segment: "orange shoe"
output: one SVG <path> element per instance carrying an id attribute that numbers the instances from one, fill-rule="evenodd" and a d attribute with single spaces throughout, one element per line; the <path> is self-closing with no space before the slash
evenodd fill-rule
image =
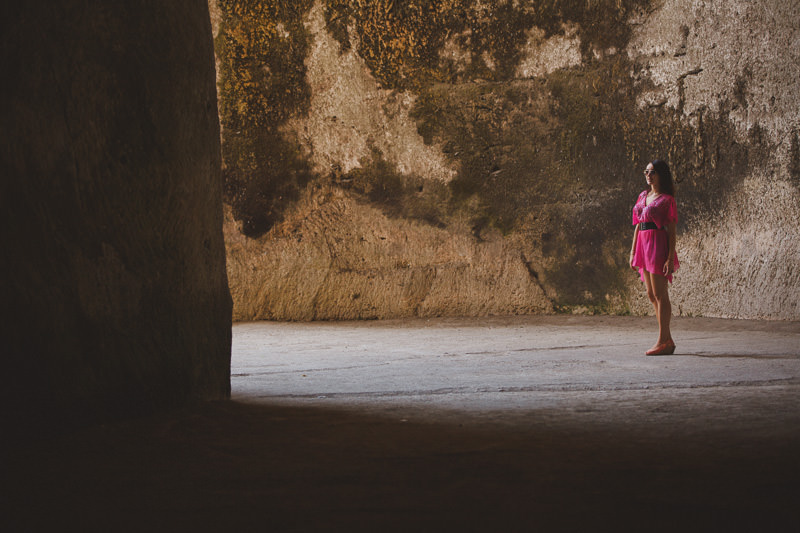
<path id="1" fill-rule="evenodd" d="M 671 355 L 674 353 L 676 346 L 673 340 L 670 339 L 667 343 L 658 344 L 656 347 L 646 351 L 646 355 L 650 356 L 661 355 Z"/>

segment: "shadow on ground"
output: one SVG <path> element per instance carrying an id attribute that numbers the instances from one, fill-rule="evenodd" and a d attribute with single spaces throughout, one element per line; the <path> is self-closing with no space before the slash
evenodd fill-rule
<path id="1" fill-rule="evenodd" d="M 524 427 L 472 426 L 455 417 L 453 423 L 416 422 L 343 410 L 284 407 L 222 401 L 162 416 L 91 428 L 12 451 L 2 473 L 10 512 L 6 514 L 4 531 L 71 529 L 91 531 L 465 531 L 686 530 L 794 531 L 800 517 L 797 501 L 800 487 L 800 431 L 796 425 L 759 434 L 746 428 L 698 430 L 696 420 L 689 431 L 621 423 L 588 427 L 553 426 L 532 416 Z"/>

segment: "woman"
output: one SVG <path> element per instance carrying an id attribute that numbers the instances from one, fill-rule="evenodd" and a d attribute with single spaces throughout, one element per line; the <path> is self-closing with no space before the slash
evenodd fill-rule
<path id="1" fill-rule="evenodd" d="M 672 282 L 672 274 L 679 266 L 676 251 L 676 233 L 677 213 L 672 176 L 669 167 L 664 161 L 655 160 L 648 164 L 644 172 L 649 188 L 641 193 L 633 209 L 633 222 L 635 228 L 630 258 L 630 268 L 639 271 L 641 278 L 646 286 L 648 296 L 654 307 L 659 326 L 659 336 L 655 345 L 645 355 L 668 355 L 674 353 L 675 345 L 670 332 L 671 306 L 668 293 L 668 282 Z"/>

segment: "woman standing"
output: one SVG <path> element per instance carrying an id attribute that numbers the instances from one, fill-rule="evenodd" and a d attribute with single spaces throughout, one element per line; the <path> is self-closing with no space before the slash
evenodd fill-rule
<path id="1" fill-rule="evenodd" d="M 676 251 L 676 234 L 677 212 L 672 176 L 669 167 L 664 161 L 655 160 L 648 164 L 644 172 L 649 189 L 640 194 L 633 209 L 633 222 L 635 228 L 630 258 L 631 269 L 638 270 L 642 279 L 646 286 L 648 296 L 654 307 L 659 326 L 659 335 L 656 343 L 645 355 L 668 355 L 674 353 L 675 345 L 670 332 L 671 307 L 668 291 L 668 282 L 672 283 L 672 274 L 679 266 Z"/>

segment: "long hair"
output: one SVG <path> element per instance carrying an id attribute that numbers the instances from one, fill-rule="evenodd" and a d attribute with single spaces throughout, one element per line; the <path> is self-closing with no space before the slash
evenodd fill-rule
<path id="1" fill-rule="evenodd" d="M 651 162 L 654 170 L 659 176 L 659 184 L 660 192 L 671 196 L 675 196 L 675 187 L 671 172 L 667 163 L 661 160 L 657 159 Z"/>

